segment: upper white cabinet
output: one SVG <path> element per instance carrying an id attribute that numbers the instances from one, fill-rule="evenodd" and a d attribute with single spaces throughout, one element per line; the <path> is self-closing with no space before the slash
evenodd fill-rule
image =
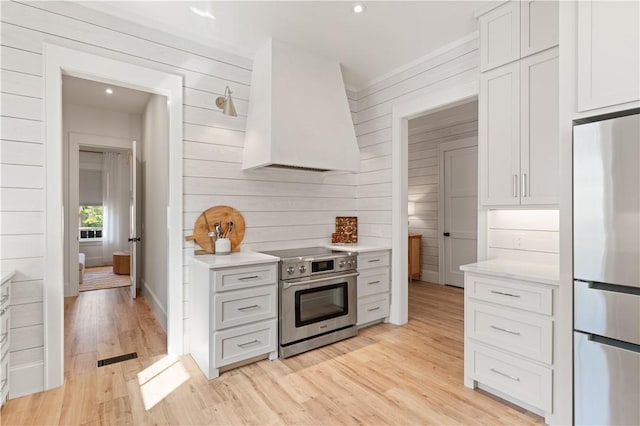
<path id="1" fill-rule="evenodd" d="M 538 0 L 531 1 L 513 1 L 507 2 L 479 16 L 480 36 L 480 70 L 484 72 L 552 47 L 558 44 L 558 1 Z"/>
<path id="2" fill-rule="evenodd" d="M 512 1 L 502 5 L 479 17 L 480 31 L 480 40 L 481 44 L 480 48 L 481 60 L 480 67 L 483 72 L 516 60 L 520 58 L 520 2 L 516 1 Z"/>
<path id="3" fill-rule="evenodd" d="M 582 112 L 640 100 L 640 1 L 589 1 L 585 0 L 577 2 L 577 111 Z"/>
<path id="4" fill-rule="evenodd" d="M 557 204 L 559 200 L 558 183 L 559 179 L 558 86 L 558 48 L 554 48 L 481 74 L 480 80 L 479 117 L 480 186 L 481 205 L 493 206 L 516 205 L 542 205 Z"/>

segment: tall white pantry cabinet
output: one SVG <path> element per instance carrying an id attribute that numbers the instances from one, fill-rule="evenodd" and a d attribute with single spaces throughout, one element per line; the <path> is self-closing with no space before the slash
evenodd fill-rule
<path id="1" fill-rule="evenodd" d="M 541 1 L 510 1 L 479 16 L 481 69 L 479 105 L 480 203 L 486 206 L 541 205 L 555 205 L 559 204 L 558 105 L 558 2 Z"/>

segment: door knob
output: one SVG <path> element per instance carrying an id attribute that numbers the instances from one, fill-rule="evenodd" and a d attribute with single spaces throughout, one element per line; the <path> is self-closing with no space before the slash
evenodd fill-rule
<path id="1" fill-rule="evenodd" d="M 442 234 L 446 237 L 449 237 L 450 235 L 450 233 L 449 232 L 445 232 Z"/>
<path id="2" fill-rule="evenodd" d="M 141 238 L 139 237 L 135 237 L 131 238 L 128 238 L 128 241 L 131 242 L 140 242 L 141 240 Z"/>

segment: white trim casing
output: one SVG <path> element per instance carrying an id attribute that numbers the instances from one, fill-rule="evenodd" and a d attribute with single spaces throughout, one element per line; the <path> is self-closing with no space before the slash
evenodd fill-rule
<path id="1" fill-rule="evenodd" d="M 405 324 L 408 320 L 408 265 L 406 260 L 408 256 L 408 250 L 406 239 L 408 234 L 407 213 L 408 191 L 408 120 L 418 116 L 468 102 L 479 95 L 479 85 L 477 79 L 473 81 L 427 95 L 396 105 L 392 109 L 392 277 L 391 291 L 392 297 L 390 309 L 389 322 L 399 325 Z"/>
<path id="2" fill-rule="evenodd" d="M 62 385 L 64 380 L 64 328 L 63 295 L 64 287 L 63 266 L 63 221 L 64 217 L 62 191 L 62 74 L 94 80 L 159 94 L 167 97 L 169 113 L 169 202 L 167 220 L 169 241 L 168 248 L 168 261 L 166 267 L 168 279 L 168 327 L 167 334 L 169 354 L 182 354 L 184 350 L 183 327 L 182 226 L 182 126 L 183 84 L 180 76 L 51 44 L 45 43 L 43 48 L 45 67 L 45 107 L 46 175 L 45 190 L 46 202 L 44 294 L 44 389 L 50 389 Z"/>

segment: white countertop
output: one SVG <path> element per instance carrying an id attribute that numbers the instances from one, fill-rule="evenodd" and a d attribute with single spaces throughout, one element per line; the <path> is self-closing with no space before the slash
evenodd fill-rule
<path id="1" fill-rule="evenodd" d="M 193 257 L 193 261 L 202 263 L 211 269 L 213 269 L 260 264 L 267 263 L 271 263 L 279 261 L 278 257 L 268 255 L 256 252 L 238 252 L 227 255 L 198 255 Z"/>
<path id="2" fill-rule="evenodd" d="M 559 285 L 559 266 L 551 264 L 543 264 L 528 262 L 510 260 L 498 258 L 460 266 L 460 270 L 467 272 L 487 274 L 499 277 L 518 279 L 531 281 L 553 285 Z"/>
<path id="3" fill-rule="evenodd" d="M 6 271 L 0 272 L 0 278 L 1 276 L 0 283 L 0 284 L 4 284 L 4 283 L 12 278 L 15 274 L 15 270 L 9 270 L 11 271 Z"/>
<path id="4" fill-rule="evenodd" d="M 333 250 L 338 251 L 344 251 L 356 253 L 361 253 L 378 251 L 387 250 L 391 250 L 391 246 L 376 245 L 364 244 L 335 244 L 327 245 L 326 247 Z"/>

